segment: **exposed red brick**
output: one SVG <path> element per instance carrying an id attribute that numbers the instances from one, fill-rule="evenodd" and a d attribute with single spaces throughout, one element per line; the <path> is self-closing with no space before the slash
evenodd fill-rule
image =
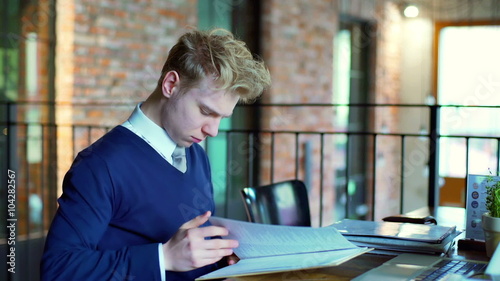
<path id="1" fill-rule="evenodd" d="M 174 18 L 178 20 L 184 20 L 186 17 L 186 15 L 182 14 L 175 10 L 165 9 L 158 9 L 159 16 L 160 15 L 167 17 Z"/>

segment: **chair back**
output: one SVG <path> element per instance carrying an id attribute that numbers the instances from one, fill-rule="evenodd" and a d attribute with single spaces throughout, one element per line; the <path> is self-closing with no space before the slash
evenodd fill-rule
<path id="1" fill-rule="evenodd" d="M 248 220 L 252 222 L 268 224 L 302 226 L 311 226 L 311 222 L 307 188 L 303 182 L 299 180 L 290 180 L 262 186 L 242 188 L 241 192 Z"/>

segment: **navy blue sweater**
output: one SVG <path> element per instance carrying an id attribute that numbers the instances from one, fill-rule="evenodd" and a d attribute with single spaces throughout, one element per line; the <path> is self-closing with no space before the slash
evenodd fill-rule
<path id="1" fill-rule="evenodd" d="M 117 126 L 93 144 L 78 154 L 72 166 L 64 178 L 62 196 L 58 199 L 59 207 L 49 231 L 41 264 L 42 280 L 160 280 L 160 272 L 158 254 L 158 243 L 163 243 L 173 236 L 180 226 L 187 221 L 209 210 L 214 212 L 213 191 L 208 160 L 204 150 L 196 143 L 186 150 L 188 168 L 184 174 L 173 167 L 142 139 L 124 127 Z M 212 265 L 188 272 L 166 272 L 166 280 L 191 280 L 216 268 Z"/>

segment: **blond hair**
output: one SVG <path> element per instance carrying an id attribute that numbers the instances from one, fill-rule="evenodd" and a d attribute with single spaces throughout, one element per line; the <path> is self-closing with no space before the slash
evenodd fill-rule
<path id="1" fill-rule="evenodd" d="M 261 60 L 253 57 L 244 42 L 235 38 L 232 33 L 224 29 L 219 28 L 206 31 L 194 30 L 182 35 L 170 51 L 162 70 L 162 74 L 158 82 L 158 86 L 155 91 L 161 91 L 161 87 L 165 74 L 170 71 L 176 71 L 180 77 L 182 91 L 185 91 L 195 86 L 204 78 L 208 76 L 213 76 L 219 90 L 225 90 L 237 94 L 240 98 L 240 102 L 247 103 L 253 101 L 261 95 L 264 90 L 270 86 L 271 82 L 269 71 Z"/>

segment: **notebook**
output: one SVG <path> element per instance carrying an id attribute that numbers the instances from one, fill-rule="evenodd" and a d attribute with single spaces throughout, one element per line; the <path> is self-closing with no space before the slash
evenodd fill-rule
<path id="1" fill-rule="evenodd" d="M 396 222 L 383 222 L 359 220 L 348 219 L 344 219 L 331 225 L 340 230 L 338 231 L 347 237 L 366 237 L 385 238 L 438 244 L 443 242 L 448 236 L 455 232 L 456 226 L 427 225 L 427 224 L 402 223 Z"/>
<path id="2" fill-rule="evenodd" d="M 462 260 L 441 257 L 437 256 L 417 254 L 402 254 L 377 267 L 372 269 L 357 277 L 352 281 L 370 281 L 377 280 L 392 281 L 415 280 L 419 281 L 434 280 L 459 281 L 460 280 L 491 280 L 500 281 L 500 273 L 498 269 L 500 265 L 500 247 L 498 247 L 489 263 L 484 261 Z"/>
<path id="3" fill-rule="evenodd" d="M 361 247 L 375 248 L 374 253 L 396 255 L 403 253 L 438 254 L 437 255 L 445 253 L 453 246 L 453 240 L 462 232 L 457 230 L 455 226 L 447 226 L 392 222 L 383 222 L 345 219 L 330 225 L 336 228 L 345 237 L 354 244 Z"/>

